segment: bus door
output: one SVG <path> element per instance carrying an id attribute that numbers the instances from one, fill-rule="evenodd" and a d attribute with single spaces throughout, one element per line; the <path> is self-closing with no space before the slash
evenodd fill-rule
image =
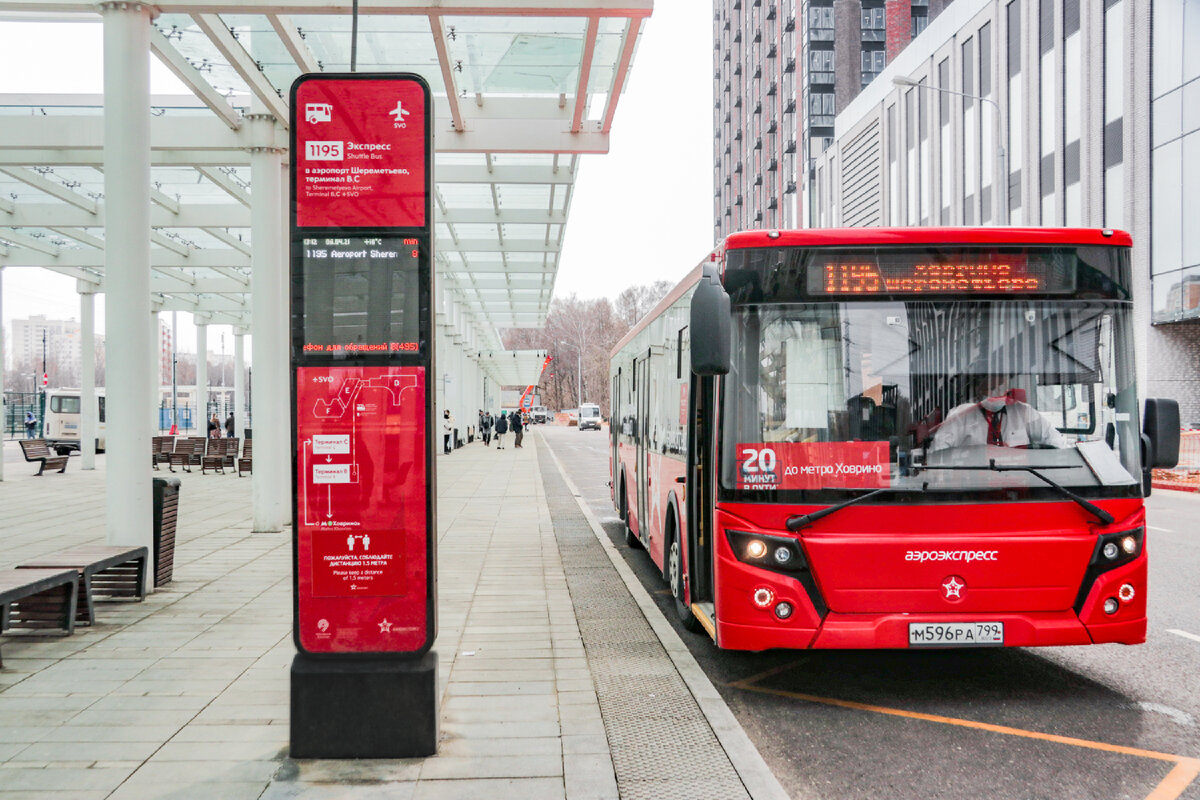
<path id="1" fill-rule="evenodd" d="M 650 399 L 649 360 L 648 356 L 635 362 L 636 379 L 638 390 L 636 397 L 636 434 L 635 481 L 637 488 L 637 507 L 638 535 L 644 544 L 649 544 L 650 529 L 649 520 L 649 499 L 647 489 L 648 475 L 647 452 L 650 431 L 649 420 Z"/>
<path id="2" fill-rule="evenodd" d="M 616 505 L 620 508 L 620 500 L 618 496 L 620 489 L 619 476 L 620 472 L 619 467 L 618 438 L 620 434 L 623 417 L 621 409 L 621 371 L 619 368 L 612 379 L 609 422 L 610 438 L 610 475 L 613 497 Z"/>
<path id="3" fill-rule="evenodd" d="M 715 450 L 714 445 L 715 401 L 714 394 L 715 378 L 697 376 L 692 374 L 689 393 L 688 456 L 686 477 L 687 483 L 686 509 L 688 522 L 687 541 L 688 576 L 692 603 L 707 606 L 706 611 L 711 621 L 714 598 L 712 574 L 713 554 L 713 534 L 715 498 L 714 489 L 715 472 L 713 461 Z"/>

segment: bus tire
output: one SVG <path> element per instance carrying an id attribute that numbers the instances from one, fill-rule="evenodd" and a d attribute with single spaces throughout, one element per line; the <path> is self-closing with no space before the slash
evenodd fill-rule
<path id="1" fill-rule="evenodd" d="M 676 614 L 679 621 L 686 631 L 696 633 L 703 630 L 701 623 L 693 614 L 685 600 L 686 596 L 683 578 L 682 553 L 678 538 L 673 533 L 668 545 L 667 568 L 667 578 L 673 599 Z"/>

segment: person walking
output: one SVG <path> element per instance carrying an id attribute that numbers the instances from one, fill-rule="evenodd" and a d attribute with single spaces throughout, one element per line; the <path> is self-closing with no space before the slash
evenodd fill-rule
<path id="1" fill-rule="evenodd" d="M 450 454 L 452 449 L 452 444 L 451 439 L 453 432 L 454 419 L 449 409 L 444 410 L 443 424 L 444 444 L 444 454 Z"/>
<path id="2" fill-rule="evenodd" d="M 226 419 L 225 424 L 226 438 L 234 438 L 234 433 L 235 419 L 233 413 L 231 412 Z"/>
<path id="3" fill-rule="evenodd" d="M 36 438 L 36 432 L 37 422 L 36 418 L 31 410 L 27 410 L 24 421 L 26 439 L 32 439 Z"/>
<path id="4" fill-rule="evenodd" d="M 213 438 L 220 438 L 222 426 L 217 415 L 214 413 L 210 419 L 207 427 L 208 437 Z"/>
<path id="5" fill-rule="evenodd" d="M 503 437 L 508 429 L 508 419 L 502 411 L 496 419 L 495 429 L 497 445 L 497 449 L 504 449 L 503 442 Z"/>
<path id="6" fill-rule="evenodd" d="M 480 419 L 480 429 L 485 447 L 490 446 L 492 435 L 492 430 L 494 422 L 490 412 L 484 411 Z"/>
<path id="7" fill-rule="evenodd" d="M 514 447 L 518 449 L 522 447 L 524 425 L 521 413 L 518 411 L 512 413 L 511 425 L 514 435 Z"/>

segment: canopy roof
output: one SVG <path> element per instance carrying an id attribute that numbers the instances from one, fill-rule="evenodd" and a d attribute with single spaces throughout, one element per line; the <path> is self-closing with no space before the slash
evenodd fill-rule
<path id="1" fill-rule="evenodd" d="M 615 110 L 652 0 L 477 0 L 473 1 L 361 0 L 357 49 L 358 71 L 415 71 L 429 82 L 436 98 L 435 223 L 438 284 L 462 308 L 461 324 L 474 326 L 484 347 L 501 350 L 497 328 L 540 326 L 548 311 L 581 153 L 606 153 Z M 287 96 L 292 81 L 303 72 L 349 72 L 351 44 L 350 2 L 301 0 L 272 5 L 232 0 L 201 2 L 156 2 L 152 51 L 194 94 L 152 99 L 152 290 L 157 308 L 192 311 L 198 320 L 250 328 L 250 138 L 246 115 L 266 111 L 280 121 L 279 147 L 286 148 Z M 103 97 L 96 95 L 0 95 L 0 265 L 41 267 L 77 278 L 83 289 L 104 290 Z M 0 19 L 98 19 L 95 4 L 60 0 L 0 0 Z"/>

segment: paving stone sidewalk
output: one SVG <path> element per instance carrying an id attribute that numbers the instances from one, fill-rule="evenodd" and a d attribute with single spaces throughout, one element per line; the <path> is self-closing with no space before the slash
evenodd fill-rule
<path id="1" fill-rule="evenodd" d="M 288 670 L 294 651 L 291 639 L 291 533 L 255 534 L 250 531 L 250 480 L 229 475 L 184 475 L 174 583 L 139 603 L 102 603 L 97 624 L 70 637 L 5 635 L 0 680 L 0 800 L 23 798 L 377 798 L 537 798 L 746 797 L 727 759 L 663 653 L 653 653 L 652 634 L 636 631 L 637 660 L 605 636 L 640 614 L 594 538 L 553 466 L 533 435 L 522 449 L 488 450 L 476 443 L 439 459 L 439 631 L 441 740 L 437 758 L 388 761 L 296 761 L 288 759 Z M 95 472 L 81 472 L 74 458 L 66 475 L 36 478 L 9 464 L 0 489 L 0 569 L 69 546 L 103 541 L 104 460 Z M 660 771 L 666 747 L 637 756 L 648 736 L 672 735 L 686 739 L 688 762 L 706 767 L 678 780 Z M 643 701 L 656 692 L 670 703 L 647 711 Z"/>

